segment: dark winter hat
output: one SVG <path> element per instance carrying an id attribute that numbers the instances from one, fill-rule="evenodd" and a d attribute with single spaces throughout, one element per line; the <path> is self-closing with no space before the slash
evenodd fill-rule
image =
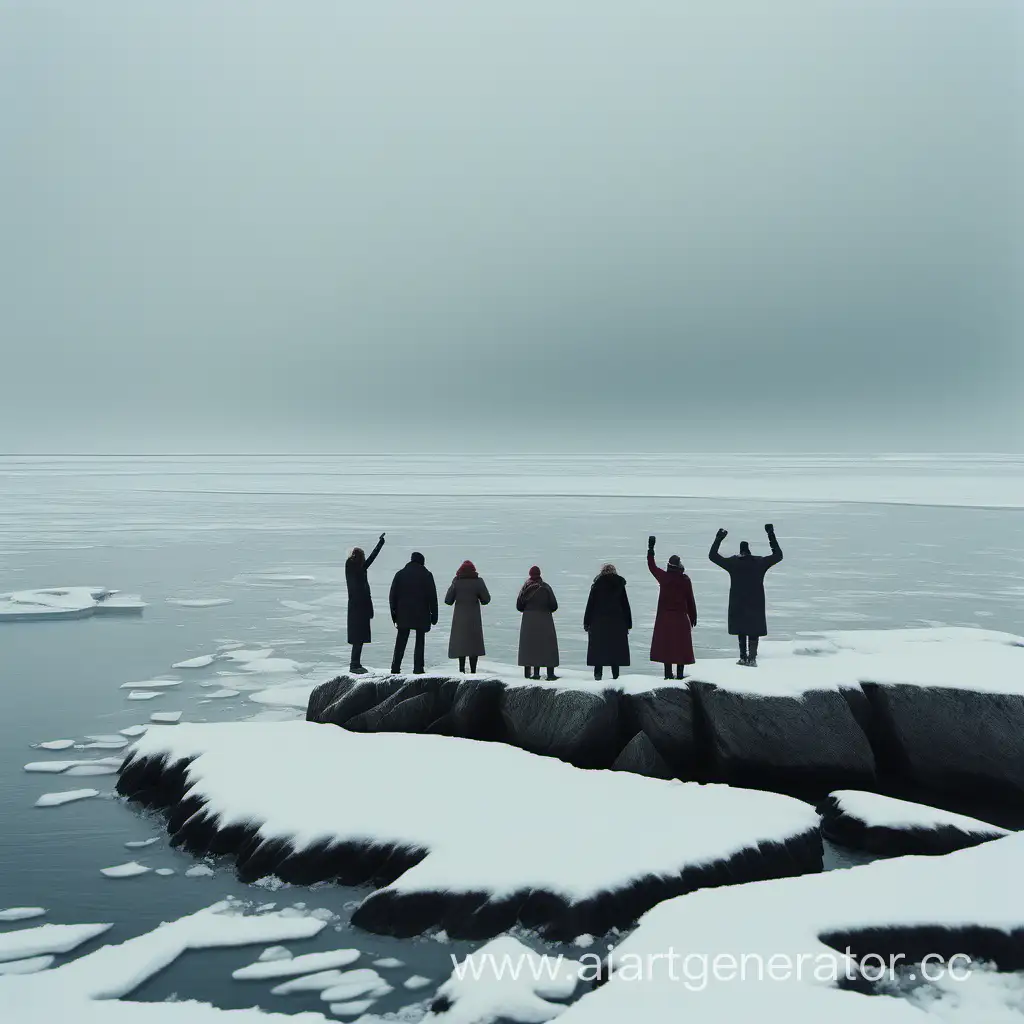
<path id="1" fill-rule="evenodd" d="M 425 559 L 423 554 L 417 551 L 412 552 L 410 560 L 415 563 L 421 564 L 425 564 Z"/>
<path id="2" fill-rule="evenodd" d="M 740 553 L 744 555 L 750 555 L 750 550 L 749 543 L 746 541 L 742 541 L 739 546 Z"/>
<path id="3" fill-rule="evenodd" d="M 535 565 L 530 568 L 529 573 L 529 578 L 532 580 L 536 580 L 541 578 L 541 569 Z"/>
<path id="4" fill-rule="evenodd" d="M 671 567 L 677 569 L 682 572 L 684 568 L 681 562 L 679 555 L 675 554 L 669 557 L 668 564 Z"/>

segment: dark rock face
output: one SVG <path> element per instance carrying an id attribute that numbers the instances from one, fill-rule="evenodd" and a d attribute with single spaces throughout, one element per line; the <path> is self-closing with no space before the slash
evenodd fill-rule
<path id="1" fill-rule="evenodd" d="M 638 732 L 623 749 L 611 766 L 612 770 L 625 771 L 650 777 L 668 779 L 673 777 L 672 770 L 662 757 L 648 736 L 643 732 Z"/>
<path id="2" fill-rule="evenodd" d="M 618 701 L 606 694 L 572 690 L 556 690 L 550 687 L 532 686 L 505 689 L 501 701 L 501 710 L 508 742 L 525 750 L 556 757 L 582 768 L 602 768 L 611 766 L 621 748 L 618 726 Z"/>
<path id="3" fill-rule="evenodd" d="M 977 830 L 968 832 L 950 825 L 943 825 L 933 828 L 910 826 L 900 828 L 870 823 L 843 810 L 840 801 L 831 794 L 818 808 L 822 818 L 822 831 L 825 838 L 842 845 L 867 852 L 885 856 L 910 855 L 942 855 L 1003 837 L 1006 831 L 994 826 L 986 827 L 985 823 L 979 821 Z"/>
<path id="4" fill-rule="evenodd" d="M 622 695 L 623 712 L 636 727 L 644 733 L 663 762 L 669 767 L 671 775 L 683 779 L 695 779 L 698 775 L 698 758 L 696 744 L 694 698 L 689 687 L 660 687 L 645 693 Z"/>
<path id="5" fill-rule="evenodd" d="M 1024 796 L 1024 697 L 961 689 L 865 683 L 863 688 L 872 705 L 880 741 L 895 769 L 929 790 L 989 794 L 997 792 L 1006 799 L 1020 801 Z"/>
<path id="6" fill-rule="evenodd" d="M 702 710 L 710 744 L 712 778 L 737 785 L 750 784 L 758 787 L 819 785 L 837 789 L 844 786 L 871 788 L 875 777 L 875 762 L 871 745 L 846 699 L 837 691 L 810 691 L 800 696 L 763 696 L 731 691 L 697 681 L 692 686 Z"/>

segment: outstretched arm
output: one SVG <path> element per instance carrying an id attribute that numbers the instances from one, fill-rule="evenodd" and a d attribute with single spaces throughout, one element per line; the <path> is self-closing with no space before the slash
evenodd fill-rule
<path id="1" fill-rule="evenodd" d="M 777 564 L 783 560 L 783 552 L 776 539 L 774 528 L 771 524 L 766 524 L 765 527 L 771 549 L 771 555 L 766 558 L 766 568 L 770 567 Z"/>
<path id="2" fill-rule="evenodd" d="M 720 553 L 720 548 L 722 543 L 727 535 L 727 531 L 723 529 L 719 529 L 709 552 L 709 560 L 723 568 L 728 568 L 725 559 Z"/>
<path id="3" fill-rule="evenodd" d="M 369 568 L 378 555 L 385 542 L 385 536 L 382 532 L 378 541 L 371 554 L 367 558 L 365 564 L 366 568 Z"/>

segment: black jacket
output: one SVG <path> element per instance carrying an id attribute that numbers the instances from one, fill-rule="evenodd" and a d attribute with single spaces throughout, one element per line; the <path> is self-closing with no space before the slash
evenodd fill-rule
<path id="1" fill-rule="evenodd" d="M 345 572 L 348 596 L 347 615 L 347 642 L 352 643 L 370 643 L 370 621 L 373 617 L 374 613 L 367 571 L 379 553 L 384 543 L 381 539 L 371 553 L 362 563 L 353 563 L 351 559 L 346 561 Z"/>
<path id="2" fill-rule="evenodd" d="M 399 628 L 427 631 L 438 622 L 438 602 L 435 582 L 432 575 L 423 564 L 411 561 L 395 575 L 390 592 L 390 607 L 392 619 Z"/>
<path id="3" fill-rule="evenodd" d="M 591 666 L 628 666 L 630 662 L 628 639 L 628 630 L 632 628 L 632 616 L 624 578 L 615 574 L 599 576 L 592 585 L 583 619 L 584 628 L 588 631 L 587 664 Z"/>

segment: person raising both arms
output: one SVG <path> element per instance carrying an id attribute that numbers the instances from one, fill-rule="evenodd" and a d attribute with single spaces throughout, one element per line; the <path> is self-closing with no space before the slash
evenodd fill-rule
<path id="1" fill-rule="evenodd" d="M 765 556 L 754 556 L 747 541 L 740 542 L 739 554 L 727 557 L 720 554 L 720 547 L 728 532 L 719 528 L 709 554 L 710 560 L 730 574 L 730 587 L 728 613 L 728 632 L 738 637 L 740 659 L 738 664 L 756 668 L 759 639 L 767 634 L 766 623 L 764 579 L 767 570 L 782 561 L 784 555 L 776 539 L 773 524 L 766 524 L 765 528 L 772 554 Z"/>

